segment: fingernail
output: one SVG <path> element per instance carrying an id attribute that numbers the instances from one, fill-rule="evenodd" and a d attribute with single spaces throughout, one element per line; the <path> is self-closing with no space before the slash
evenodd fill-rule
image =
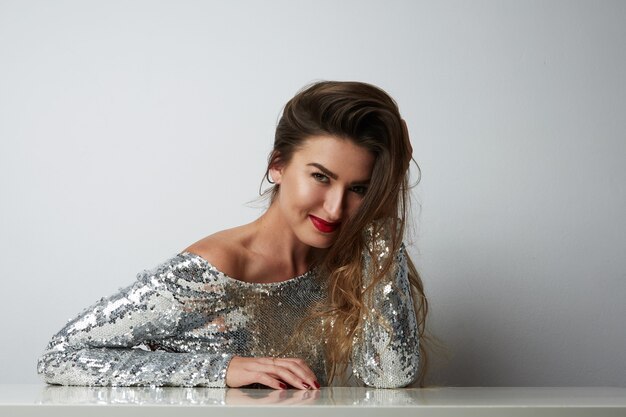
<path id="1" fill-rule="evenodd" d="M 305 387 L 303 388 L 310 389 L 311 387 L 309 385 L 303 382 L 302 385 Z"/>
<path id="2" fill-rule="evenodd" d="M 317 389 L 321 388 L 320 387 L 320 384 L 316 381 L 314 381 L 314 384 Z"/>
<path id="3" fill-rule="evenodd" d="M 279 385 L 281 389 L 285 389 L 287 388 L 286 384 L 285 384 L 281 382 L 280 384 L 279 382 Z"/>

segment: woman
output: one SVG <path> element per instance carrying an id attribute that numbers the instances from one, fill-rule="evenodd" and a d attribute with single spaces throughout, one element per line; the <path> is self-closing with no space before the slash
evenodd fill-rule
<path id="1" fill-rule="evenodd" d="M 301 91 L 287 103 L 277 127 L 274 147 L 269 157 L 266 177 L 273 185 L 269 209 L 255 222 L 217 233 L 200 240 L 152 270 L 139 273 L 136 283 L 87 309 L 53 337 L 37 367 L 48 383 L 75 385 L 162 385 L 236 387 L 258 384 L 277 389 L 315 389 L 331 383 L 351 365 L 353 375 L 368 386 L 397 387 L 411 384 L 422 370 L 419 339 L 423 332 L 427 305 L 420 280 L 401 243 L 407 208 L 408 169 L 412 153 L 407 129 L 392 98 L 375 86 L 356 82 L 318 82 Z"/>

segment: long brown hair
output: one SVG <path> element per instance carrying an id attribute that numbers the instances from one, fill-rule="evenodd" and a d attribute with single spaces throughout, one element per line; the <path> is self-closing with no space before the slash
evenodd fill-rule
<path id="1" fill-rule="evenodd" d="M 364 304 L 362 252 L 368 250 L 363 231 L 368 227 L 384 227 L 390 249 L 394 253 L 401 248 L 408 208 L 408 168 L 413 156 L 406 124 L 399 114 L 397 103 L 385 92 L 371 83 L 324 81 L 312 84 L 304 88 L 286 104 L 276 130 L 274 146 L 269 158 L 265 177 L 270 183 L 269 170 L 275 163 L 287 164 L 295 151 L 299 149 L 307 138 L 320 135 L 328 135 L 350 140 L 374 153 L 375 159 L 370 184 L 359 209 L 341 228 L 335 241 L 327 251 L 318 269 L 328 277 L 328 306 L 318 313 L 328 325 L 324 328 L 325 339 L 333 341 L 326 348 L 327 377 L 330 383 L 338 375 L 343 375 L 349 362 L 352 349 L 352 340 L 359 330 Z M 425 372 L 426 354 L 424 339 L 425 323 L 428 307 L 421 279 L 412 262 L 408 258 L 408 272 L 417 319 L 420 339 L 420 374 L 417 382 L 422 383 Z M 373 281 L 366 291 L 371 290 L 392 267 L 393 257 L 387 257 L 381 265 L 376 265 Z M 280 189 L 276 184 L 272 189 L 272 201 Z"/>

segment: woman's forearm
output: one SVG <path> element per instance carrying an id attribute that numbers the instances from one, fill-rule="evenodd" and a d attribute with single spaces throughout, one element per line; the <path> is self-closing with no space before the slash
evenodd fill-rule
<path id="1" fill-rule="evenodd" d="M 371 292 L 367 293 L 364 301 L 368 306 L 363 318 L 361 330 L 353 343 L 352 366 L 354 373 L 365 385 L 383 388 L 394 388 L 408 385 L 414 381 L 418 374 L 419 362 L 419 345 L 417 324 L 408 277 L 407 261 L 404 246 L 394 255 L 392 267 L 383 280 L 377 283 Z M 365 278 L 371 277 L 371 271 L 366 271 Z M 365 265 L 369 265 L 369 259 L 366 259 Z"/>

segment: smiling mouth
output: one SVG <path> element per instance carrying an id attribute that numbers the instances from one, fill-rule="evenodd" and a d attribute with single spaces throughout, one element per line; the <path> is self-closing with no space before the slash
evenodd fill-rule
<path id="1" fill-rule="evenodd" d="M 336 230 L 340 226 L 340 222 L 331 223 L 310 214 L 309 217 L 316 229 L 323 233 L 331 233 Z"/>

